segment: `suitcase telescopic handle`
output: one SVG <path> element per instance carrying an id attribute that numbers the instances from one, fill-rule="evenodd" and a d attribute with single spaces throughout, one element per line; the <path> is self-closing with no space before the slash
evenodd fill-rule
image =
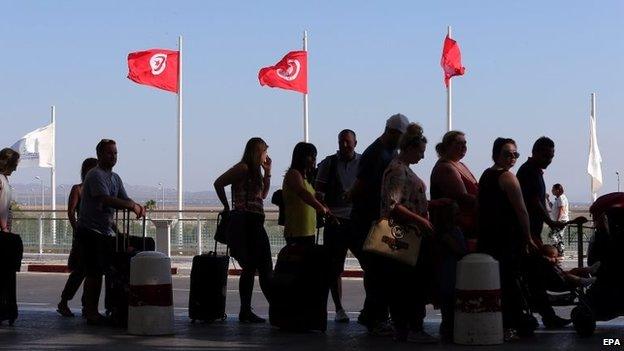
<path id="1" fill-rule="evenodd" d="M 142 223 L 142 239 L 143 251 L 147 250 L 146 249 L 146 216 L 143 216 Z"/>

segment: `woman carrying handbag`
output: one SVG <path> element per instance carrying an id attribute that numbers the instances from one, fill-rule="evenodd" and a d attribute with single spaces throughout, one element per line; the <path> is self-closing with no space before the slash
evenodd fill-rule
<path id="1" fill-rule="evenodd" d="M 415 227 L 419 230 L 406 230 L 402 235 L 420 235 L 426 243 L 426 236 L 433 231 L 427 212 L 428 207 L 425 184 L 409 167 L 423 159 L 427 141 L 423 134 L 422 128 L 417 123 L 411 123 L 401 138 L 399 144 L 400 154 L 389 164 L 384 173 L 381 194 L 381 216 L 394 223 L 398 223 L 402 227 Z M 423 321 L 426 315 L 425 306 L 430 275 L 426 261 L 426 247 L 421 247 L 415 266 L 393 258 L 386 259 L 387 283 L 387 295 L 391 317 L 394 323 L 396 341 L 406 341 L 418 343 L 434 343 L 438 340 L 423 330 Z"/>
<path id="2" fill-rule="evenodd" d="M 217 194 L 224 207 L 224 212 L 230 212 L 230 208 L 225 192 L 225 187 L 231 185 L 233 205 L 233 209 L 229 216 L 228 243 L 232 255 L 241 265 L 242 270 L 239 282 L 239 288 L 241 304 L 239 319 L 240 323 L 262 323 L 266 321 L 252 312 L 251 303 L 255 273 L 258 271 L 260 286 L 268 301 L 270 297 L 269 287 L 272 274 L 272 263 L 269 239 L 264 226 L 265 214 L 264 216 L 263 202 L 269 192 L 271 173 L 271 161 L 267 153 L 268 146 L 261 138 L 253 137 L 247 143 L 241 161 L 217 178 L 213 185 Z"/>

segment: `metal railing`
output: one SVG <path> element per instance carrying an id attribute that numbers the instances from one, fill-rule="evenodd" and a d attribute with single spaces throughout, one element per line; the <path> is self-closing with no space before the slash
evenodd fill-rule
<path id="1" fill-rule="evenodd" d="M 19 210 L 13 212 L 12 231 L 21 235 L 24 245 L 24 251 L 31 253 L 69 253 L 72 241 L 72 230 L 64 210 L 53 211 L 49 210 Z M 216 221 L 218 210 L 186 210 L 181 212 L 181 218 L 171 229 L 171 254 L 177 256 L 189 256 L 214 250 L 215 242 L 213 238 L 216 227 Z M 594 228 L 589 222 L 584 224 L 571 224 L 566 227 L 566 257 L 578 258 L 580 266 L 587 253 L 587 245 L 594 232 Z M 266 211 L 265 228 L 268 234 L 272 253 L 274 257 L 285 244 L 283 236 L 283 228 L 277 224 L 277 211 L 271 209 Z M 180 212 L 173 210 L 151 211 L 147 213 L 148 218 L 146 232 L 148 237 L 155 238 L 156 229 L 149 219 L 177 219 Z M 130 230 L 132 235 L 141 235 L 142 225 L 142 220 L 132 220 Z M 542 235 L 544 243 L 549 243 L 547 227 Z M 225 250 L 224 246 L 219 244 L 219 250 Z"/>
<path id="2" fill-rule="evenodd" d="M 48 210 L 18 210 L 13 212 L 12 231 L 22 237 L 25 252 L 42 254 L 47 253 L 56 253 L 60 254 L 69 253 L 71 248 L 73 232 L 65 211 L 61 210 L 54 211 Z M 190 256 L 214 250 L 215 242 L 213 238 L 216 227 L 216 221 L 218 210 L 189 210 L 181 211 L 181 216 L 178 220 L 179 211 L 151 211 L 147 213 L 146 236 L 155 238 L 156 228 L 149 219 L 178 219 L 177 223 L 171 227 L 171 255 Z M 285 244 L 283 236 L 283 228 L 277 224 L 277 211 L 267 210 L 265 226 L 268 234 L 272 252 L 275 256 Z M 132 219 L 130 227 L 130 235 L 142 235 L 142 220 Z M 219 250 L 225 250 L 224 245 L 219 244 Z"/>

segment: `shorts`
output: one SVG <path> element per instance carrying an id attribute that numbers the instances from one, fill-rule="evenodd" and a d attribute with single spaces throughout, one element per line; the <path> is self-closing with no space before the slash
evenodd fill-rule
<path id="1" fill-rule="evenodd" d="M 332 271 L 337 275 L 339 275 L 343 272 L 347 254 L 347 250 L 358 251 L 354 246 L 359 244 L 352 240 L 353 236 L 352 222 L 349 219 L 339 219 L 340 224 L 334 224 L 328 223 L 325 225 L 323 237 L 323 242 L 329 253 L 333 269 Z"/>
<path id="2" fill-rule="evenodd" d="M 85 228 L 78 227 L 77 234 L 80 238 L 80 252 L 86 273 L 87 276 L 101 276 L 108 270 L 111 264 L 114 248 L 113 237 Z"/>

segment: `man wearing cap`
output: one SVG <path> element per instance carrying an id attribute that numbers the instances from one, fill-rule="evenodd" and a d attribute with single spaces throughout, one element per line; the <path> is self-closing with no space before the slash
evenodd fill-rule
<path id="1" fill-rule="evenodd" d="M 392 160 L 397 154 L 397 149 L 400 138 L 407 128 L 409 121 L 403 114 L 394 114 L 386 122 L 384 133 L 371 144 L 363 153 L 360 159 L 356 180 L 350 193 L 353 205 L 351 215 L 353 230 L 353 237 L 360 240 L 358 252 L 353 252 L 358 259 L 364 272 L 364 286 L 366 294 L 364 308 L 357 320 L 367 327 L 372 335 L 387 336 L 392 335 L 392 329 L 388 321 L 388 298 L 385 293 L 387 288 L 384 278 L 383 266 L 375 255 L 363 253 L 361 249 L 372 224 L 372 223 L 380 218 L 381 186 L 384 171 Z"/>

